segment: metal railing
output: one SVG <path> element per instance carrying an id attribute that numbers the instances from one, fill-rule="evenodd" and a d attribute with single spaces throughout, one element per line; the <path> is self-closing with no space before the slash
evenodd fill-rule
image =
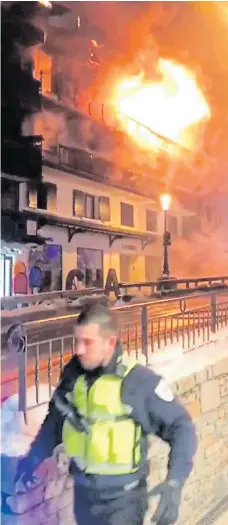
<path id="1" fill-rule="evenodd" d="M 104 295 L 104 289 L 92 288 L 86 288 L 79 290 L 62 290 L 49 292 L 37 293 L 39 294 L 18 295 L 9 297 L 5 297 L 1 299 L 1 310 L 10 310 L 19 307 L 19 308 L 24 307 L 31 305 L 37 305 L 43 303 L 50 303 L 61 300 L 72 301 L 77 299 L 85 295 L 87 296 L 92 295 Z M 227 282 L 228 284 L 228 277 Z"/>
<path id="2" fill-rule="evenodd" d="M 206 290 L 224 287 L 228 287 L 228 276 L 216 276 L 212 277 L 187 278 L 181 279 L 168 279 L 144 282 L 128 283 L 118 283 L 119 292 L 126 295 L 131 293 L 135 295 L 134 290 L 138 291 L 136 293 L 149 290 L 151 295 L 158 293 L 166 293 L 190 291 L 190 292 L 204 289 Z M 65 300 L 67 302 L 73 301 L 85 295 L 98 295 L 116 293 L 116 289 L 112 286 L 108 287 L 102 288 L 87 288 L 79 290 L 64 290 L 49 292 L 45 292 L 37 294 L 21 295 L 9 297 L 5 297 L 1 299 L 1 310 L 9 310 L 24 306 L 41 304 L 42 303 L 49 303 L 61 300 Z"/>
<path id="3" fill-rule="evenodd" d="M 171 278 L 149 282 L 125 283 L 120 283 L 119 287 L 124 290 L 126 295 L 131 290 L 136 288 L 139 292 L 146 288 L 150 288 L 151 294 L 161 291 L 161 292 L 180 291 L 197 290 L 195 289 L 203 288 L 208 289 L 223 286 L 228 286 L 228 276 L 221 276 L 217 277 L 201 277 L 197 278 L 169 279 Z"/>
<path id="4" fill-rule="evenodd" d="M 115 312 L 120 314 L 121 323 L 119 336 L 123 346 L 123 350 L 136 356 L 143 355 L 146 364 L 150 364 L 150 358 L 153 353 L 177 344 L 182 348 L 186 350 L 203 344 L 211 340 L 212 336 L 219 330 L 228 325 L 228 292 L 221 291 L 214 293 L 208 293 L 207 296 L 200 294 L 194 297 L 185 296 L 178 300 L 172 298 L 121 307 L 114 307 Z M 31 342 L 28 334 L 21 328 L 17 331 L 13 349 L 8 351 L 9 357 L 13 358 L 14 370 L 10 376 L 3 373 L 2 384 L 2 398 L 6 398 L 9 390 L 11 395 L 16 390 L 19 394 L 19 410 L 23 411 L 26 419 L 28 411 L 31 407 L 27 398 L 27 389 L 31 386 L 35 387 L 35 407 L 48 401 L 40 399 L 40 384 L 47 384 L 50 398 L 54 386 L 57 382 L 64 365 L 74 353 L 73 325 L 68 335 L 50 338 L 36 342 Z M 16 353 L 18 358 L 15 366 Z"/>
<path id="5" fill-rule="evenodd" d="M 100 156 L 88 151 L 59 144 L 59 152 L 58 159 L 60 166 L 65 166 L 78 173 L 88 174 L 90 177 L 95 177 L 95 180 L 103 181 L 107 180 L 115 182 L 122 178 L 125 189 L 132 187 L 131 181 L 132 177 L 140 177 L 142 174 L 132 171 L 120 166 L 117 164 Z M 151 169 L 149 174 L 150 178 L 155 180 L 157 174 L 155 169 Z"/>
<path id="6" fill-rule="evenodd" d="M 45 162 L 53 164 L 61 169 L 71 170 L 80 176 L 96 182 L 103 182 L 108 180 L 109 184 L 114 187 L 123 189 L 138 194 L 138 190 L 133 184 L 135 177 L 143 175 L 145 182 L 147 179 L 150 186 L 156 187 L 157 175 L 156 170 L 150 170 L 146 173 L 136 173 L 103 158 L 95 155 L 91 152 L 70 147 L 59 144 L 56 150 L 45 149 L 43 150 Z M 157 199 L 157 193 L 155 188 L 150 195 Z M 142 196 L 145 196 L 145 192 L 141 191 Z M 162 177 L 162 173 L 160 173 L 160 178 Z"/>

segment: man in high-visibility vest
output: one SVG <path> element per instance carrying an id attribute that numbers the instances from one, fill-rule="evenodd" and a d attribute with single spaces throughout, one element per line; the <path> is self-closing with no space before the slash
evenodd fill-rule
<path id="1" fill-rule="evenodd" d="M 187 412 L 174 396 L 164 379 L 145 367 L 130 359 L 124 359 L 118 339 L 118 333 L 113 312 L 101 305 L 90 304 L 83 308 L 78 318 L 75 328 L 76 347 L 74 356 L 64 369 L 58 385 L 49 406 L 49 412 L 27 456 L 19 463 L 18 476 L 23 475 L 25 482 L 31 479 L 36 467 L 45 459 L 51 456 L 55 447 L 63 442 L 66 453 L 71 459 L 70 470 L 75 482 L 75 516 L 78 525 L 142 525 L 148 506 L 148 498 L 146 480 L 148 473 L 147 453 L 148 449 L 147 438 L 148 434 L 154 434 L 170 445 L 170 451 L 167 477 L 154 493 L 161 495 L 153 521 L 159 525 L 171 525 L 177 521 L 182 488 L 192 468 L 192 463 L 196 448 L 196 436 L 194 426 Z"/>

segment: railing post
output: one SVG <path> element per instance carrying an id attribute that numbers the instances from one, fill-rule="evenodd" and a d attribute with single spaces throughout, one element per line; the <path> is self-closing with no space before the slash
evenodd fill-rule
<path id="1" fill-rule="evenodd" d="M 212 294 L 211 297 L 210 305 L 211 317 L 211 331 L 214 333 L 216 333 L 216 294 Z"/>
<path id="2" fill-rule="evenodd" d="M 8 332 L 7 337 L 8 350 L 13 356 L 17 354 L 18 374 L 18 408 L 19 412 L 23 412 L 24 416 L 25 424 L 27 421 L 27 337 L 23 326 L 19 324 L 16 324 L 11 326 Z"/>
<path id="3" fill-rule="evenodd" d="M 15 349 L 18 354 L 18 411 L 23 412 L 24 416 L 24 420 L 27 425 L 27 336 L 22 326 L 20 324 L 17 328 L 15 343 Z"/>
<path id="4" fill-rule="evenodd" d="M 141 334 L 142 348 L 142 352 L 146 357 L 146 362 L 148 359 L 148 313 L 147 306 L 143 306 L 141 310 Z"/>
<path id="5" fill-rule="evenodd" d="M 19 412 L 23 412 L 24 416 L 24 420 L 27 425 L 27 335 L 21 339 L 21 346 L 18 352 L 18 394 L 19 398 L 18 403 L 18 408 Z"/>

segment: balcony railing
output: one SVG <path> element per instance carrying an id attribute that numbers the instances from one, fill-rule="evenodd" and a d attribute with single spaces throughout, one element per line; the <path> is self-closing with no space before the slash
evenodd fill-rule
<path id="1" fill-rule="evenodd" d="M 75 170 L 93 174 L 93 164 L 92 159 L 93 159 L 92 155 L 85 151 L 77 149 L 66 147 L 60 145 L 59 150 L 59 160 L 60 164 L 70 167 Z"/>
<path id="2" fill-rule="evenodd" d="M 17 176 L 17 177 L 30 180 L 37 180 L 41 179 L 42 173 L 42 136 L 27 136 L 25 137 L 21 137 L 16 140 L 2 139 L 1 160 L 1 168 L 4 173 Z"/>
<path id="3" fill-rule="evenodd" d="M 77 173 L 80 172 L 88 175 L 95 180 L 106 181 L 117 184 L 121 184 L 121 187 L 130 188 L 132 189 L 132 180 L 138 177 L 140 181 L 141 175 L 130 170 L 122 169 L 112 162 L 82 150 L 61 145 L 59 145 L 58 160 L 60 165 L 71 169 Z M 150 186 L 153 182 L 153 175 L 150 174 Z M 155 181 L 155 174 L 154 179 Z"/>

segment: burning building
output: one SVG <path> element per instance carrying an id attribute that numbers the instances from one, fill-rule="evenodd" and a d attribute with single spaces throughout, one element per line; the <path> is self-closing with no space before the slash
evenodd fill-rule
<path id="1" fill-rule="evenodd" d="M 31 133 L 23 137 L 22 128 L 24 119 L 29 118 L 41 110 L 41 83 L 33 77 L 32 64 L 30 57 L 30 49 L 44 42 L 44 34 L 41 28 L 34 26 L 35 6 L 36 2 L 5 2 L 1 5 L 2 43 L 1 62 L 2 70 L 1 82 L 2 92 L 2 109 L 1 161 L 1 168 L 2 172 L 1 183 L 1 205 L 2 209 L 1 226 L 1 296 L 10 295 L 13 290 L 13 266 L 18 254 L 22 252 L 25 244 L 34 243 L 43 243 L 44 239 L 38 236 L 36 231 L 29 230 L 29 224 L 24 215 L 19 209 L 19 196 L 21 183 L 25 180 L 41 180 L 42 174 L 42 137 Z"/>
<path id="2" fill-rule="evenodd" d="M 40 2 L 32 18 L 36 28 L 43 32 L 43 40 L 30 46 L 30 72 L 33 82 L 40 86 L 42 105 L 37 111 L 24 112 L 20 121 L 21 140 L 28 141 L 31 136 L 42 137 L 43 168 L 40 177 L 25 176 L 19 188 L 19 210 L 39 237 L 46 240 L 44 246 L 37 247 L 36 240 L 30 248 L 22 250 L 28 278 L 28 290 L 33 287 L 29 277 L 34 267 L 42 270 L 43 280 L 37 289 L 53 289 L 95 285 L 102 286 L 109 268 L 115 268 L 120 281 L 153 281 L 161 274 L 162 258 L 163 213 L 160 209 L 159 197 L 164 191 L 173 195 L 168 227 L 173 237 L 172 258 L 172 271 L 182 277 L 193 271 L 183 262 L 182 270 L 175 262 L 180 261 L 181 245 L 186 253 L 192 234 L 200 235 L 203 217 L 211 215 L 213 224 L 220 223 L 216 213 L 210 214 L 211 204 L 204 205 L 201 190 L 208 175 L 208 155 L 201 147 L 206 127 L 211 118 L 211 104 L 194 69 L 179 58 L 168 56 L 156 47 L 156 20 L 150 6 L 135 4 L 130 14 L 124 3 Z M 175 21 L 175 14 L 162 12 L 163 29 Z M 114 15 L 113 8 L 119 22 L 116 33 L 110 31 Z"/>

